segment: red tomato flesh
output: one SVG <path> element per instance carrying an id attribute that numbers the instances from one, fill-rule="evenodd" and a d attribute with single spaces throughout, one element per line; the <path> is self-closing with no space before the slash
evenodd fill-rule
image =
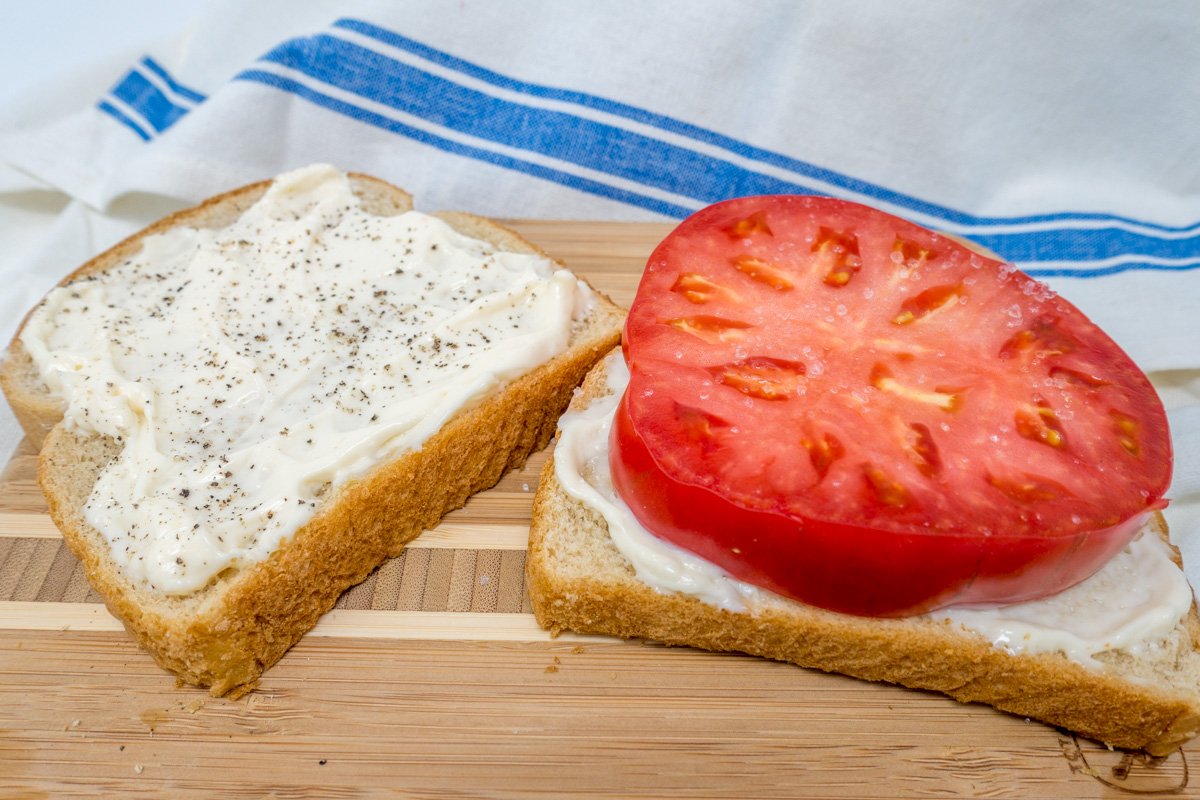
<path id="1" fill-rule="evenodd" d="M 810 604 L 848 613 L 881 616 L 909 615 L 953 604 L 1011 603 L 1053 594 L 1089 576 L 1130 541 L 1149 513 L 1163 506 L 1172 460 L 1165 413 L 1147 378 L 1118 346 L 1074 307 L 1025 274 L 899 218 L 850 202 L 817 197 L 772 196 L 736 199 L 708 207 L 686 220 L 652 253 L 627 320 L 623 345 L 632 377 L 614 423 L 610 459 L 616 488 L 648 530 L 717 564 L 735 577 Z"/>

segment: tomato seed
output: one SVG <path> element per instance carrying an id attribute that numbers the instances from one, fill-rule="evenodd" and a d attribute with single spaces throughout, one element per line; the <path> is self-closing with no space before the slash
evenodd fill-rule
<path id="1" fill-rule="evenodd" d="M 927 477 L 931 477 L 942 470 L 942 462 L 938 448 L 930 430 L 927 426 L 921 423 L 909 423 L 908 427 L 910 434 L 905 443 L 906 449 L 910 458 L 919 471 Z"/>
<path id="2" fill-rule="evenodd" d="M 729 320 L 714 316 L 695 316 L 670 320 L 666 324 L 711 344 L 733 341 L 746 337 L 745 329 L 752 327 L 751 324 L 735 320 Z"/>
<path id="3" fill-rule="evenodd" d="M 697 273 L 687 273 L 680 275 L 672 286 L 671 291 L 682 294 L 689 301 L 696 304 L 703 304 L 720 297 L 724 297 L 736 301 L 741 299 L 733 290 Z"/>
<path id="4" fill-rule="evenodd" d="M 794 283 L 785 271 L 759 258 L 747 255 L 742 255 L 733 260 L 733 266 L 740 272 L 757 281 L 765 284 L 778 291 L 789 291 L 794 288 Z"/>
<path id="5" fill-rule="evenodd" d="M 852 233 L 835 230 L 821 226 L 809 251 L 817 253 L 818 270 L 826 271 L 822 281 L 827 285 L 837 288 L 847 285 L 862 266 L 857 237 Z"/>
<path id="6" fill-rule="evenodd" d="M 787 361 L 765 357 L 757 357 L 742 361 L 732 362 L 710 370 L 718 382 L 753 397 L 766 400 L 785 400 L 793 394 L 802 381 L 806 371 L 804 363 Z"/>
<path id="7" fill-rule="evenodd" d="M 955 301 L 964 295 L 963 285 L 960 283 L 933 287 L 905 300 L 901 304 L 899 313 L 892 319 L 892 323 L 898 325 L 905 325 L 924 318 Z"/>
<path id="8" fill-rule="evenodd" d="M 840 440 L 832 434 L 826 432 L 822 437 L 816 440 L 804 439 L 801 443 L 808 453 L 813 467 L 821 480 L 825 478 L 832 464 L 844 455 L 844 448 Z"/>
<path id="9" fill-rule="evenodd" d="M 1064 431 L 1058 417 L 1053 410 L 1040 403 L 1035 406 L 1025 405 L 1017 410 L 1014 417 L 1018 434 L 1025 438 L 1045 444 L 1061 450 L 1066 444 L 1066 439 Z"/>
<path id="10" fill-rule="evenodd" d="M 1118 440 L 1124 450 L 1135 457 L 1140 455 L 1140 445 L 1138 439 L 1138 424 L 1134 419 L 1120 412 L 1113 410 L 1109 412 L 1118 435 Z"/>
<path id="11" fill-rule="evenodd" d="M 893 479 L 881 469 L 871 464 L 865 464 L 863 468 L 863 474 L 869 486 L 878 500 L 885 505 L 893 507 L 906 507 L 912 504 L 912 499 L 906 487 L 901 483 Z"/>
<path id="12" fill-rule="evenodd" d="M 739 239 L 747 238 L 754 234 L 761 233 L 771 236 L 772 232 L 767 223 L 765 213 L 760 211 L 736 221 L 725 230 L 732 238 Z"/>
<path id="13" fill-rule="evenodd" d="M 894 242 L 892 252 L 892 262 L 902 264 L 911 269 L 915 269 L 940 256 L 937 252 L 922 247 L 917 243 L 897 237 Z"/>
<path id="14" fill-rule="evenodd" d="M 1111 382 L 1102 379 L 1097 376 L 1088 374 L 1081 371 L 1058 366 L 1054 366 L 1049 371 L 1049 376 L 1053 379 L 1061 379 L 1073 384 L 1090 388 L 1096 389 L 1111 385 Z"/>
<path id="15" fill-rule="evenodd" d="M 909 400 L 936 406 L 947 412 L 955 412 L 961 409 L 963 402 L 962 390 L 957 388 L 937 387 L 931 392 L 906 385 L 897 380 L 890 368 L 881 362 L 875 362 L 869 376 L 869 382 L 872 387 Z"/>
<path id="16" fill-rule="evenodd" d="M 1046 478 L 1025 474 L 1022 479 L 1018 480 L 998 478 L 988 474 L 985 479 L 989 484 L 1017 502 L 1027 505 L 1036 502 L 1055 500 L 1070 494 L 1061 484 Z"/>
<path id="17" fill-rule="evenodd" d="M 998 356 L 1004 360 L 1027 354 L 1040 358 L 1062 355 L 1074 350 L 1074 342 L 1057 327 L 1055 319 L 1040 319 L 1031 326 L 1016 333 L 1001 346 Z"/>
<path id="18" fill-rule="evenodd" d="M 682 430 L 695 441 L 703 442 L 707 446 L 711 446 L 714 433 L 719 430 L 731 428 L 729 422 L 707 411 L 675 401 L 673 405 L 673 410 Z"/>

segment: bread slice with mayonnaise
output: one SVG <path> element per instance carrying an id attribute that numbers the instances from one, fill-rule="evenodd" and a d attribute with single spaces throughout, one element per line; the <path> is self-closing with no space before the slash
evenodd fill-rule
<path id="1" fill-rule="evenodd" d="M 1025 628 L 1002 625 L 974 610 L 946 610 L 917 617 L 883 619 L 845 615 L 801 604 L 718 575 L 711 586 L 713 566 L 664 542 L 635 564 L 615 542 L 602 507 L 615 498 L 607 472 L 607 425 L 629 375 L 618 350 L 592 370 L 562 421 L 553 456 L 546 463 L 535 499 L 525 576 L 538 623 L 555 634 L 564 631 L 645 639 L 718 651 L 737 651 L 864 679 L 941 692 L 963 702 L 976 702 L 1066 728 L 1111 746 L 1167 754 L 1200 732 L 1200 619 L 1176 549 L 1170 545 L 1163 517 L 1156 514 L 1137 539 L 1096 576 L 1064 592 L 1057 612 L 1037 603 L 1009 610 L 1010 617 L 1035 621 Z M 1088 642 L 1089 615 L 1113 609 L 1123 610 L 1114 626 L 1097 625 L 1111 641 Z M 618 506 L 613 513 L 624 542 L 644 543 L 638 536 L 652 537 Z M 1050 621 L 1055 612 L 1074 619 L 1060 631 Z M 1027 631 L 1015 641 L 1004 641 L 1004 631 Z"/>
<path id="2" fill-rule="evenodd" d="M 618 341 L 624 312 L 515 233 L 472 214 L 415 215 L 409 194 L 380 180 L 317 166 L 232 191 L 166 218 L 93 259 L 66 278 L 24 321 L 0 370 L 0 383 L 28 437 L 40 450 L 38 474 L 53 519 L 107 606 L 163 668 L 217 696 L 243 693 L 333 606 L 338 596 L 423 531 L 549 442 L 561 412 L 589 368 Z M 154 362 L 166 320 L 214 331 L 218 341 L 200 338 L 193 361 L 180 365 Z M 103 317 L 102 330 L 69 328 L 95 290 L 104 304 L 129 306 Z M 173 279 L 168 267 L 200 241 L 207 250 L 187 263 L 212 278 Z M 381 262 L 378 288 L 344 279 L 352 260 Z M 70 362 L 72 347 L 96 353 L 97 368 L 81 382 Z M 278 524 L 281 517 L 301 519 L 295 530 L 271 528 L 271 540 L 259 540 L 253 526 Z M 144 389 L 152 376 L 123 374 L 132 362 L 160 372 L 154 393 Z M 191 457 L 205 474 L 156 475 Z M 280 272 L 266 283 L 255 275 L 270 258 Z M 142 286 L 126 294 L 121 283 L 131 268 Z M 135 337 L 150 355 L 129 356 L 124 350 Z M 517 370 L 517 349 L 536 361 Z M 282 486 L 294 497 L 260 497 Z M 289 355 L 289 344 L 301 339 L 308 349 Z M 185 546 L 162 541 L 164 533 L 183 537 Z M 496 349 L 512 327 L 512 346 Z M 298 464 L 305 470 L 301 480 L 287 473 Z M 192 415 L 179 424 L 167 412 Z M 419 383 L 410 400 L 404 383 Z M 142 470 L 126 481 L 119 470 Z M 217 419 L 233 431 L 212 430 Z M 44 341 L 30 331 L 49 330 Z"/>

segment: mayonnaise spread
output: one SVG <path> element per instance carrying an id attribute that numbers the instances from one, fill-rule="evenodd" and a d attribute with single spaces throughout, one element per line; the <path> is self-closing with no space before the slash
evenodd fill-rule
<path id="1" fill-rule="evenodd" d="M 312 516 L 322 497 L 386 459 L 419 447 L 448 420 L 512 379 L 566 350 L 573 322 L 587 314 L 595 300 L 587 286 L 543 256 L 505 252 L 456 232 L 442 220 L 413 211 L 385 218 L 364 212 L 345 175 L 319 164 L 281 176 L 237 221 L 219 230 L 178 227 L 144 239 L 141 253 L 93 277 L 81 278 L 51 292 L 26 323 L 20 338 L 52 392 L 65 402 L 65 423 L 74 430 L 116 438 L 124 447 L 99 476 L 84 510 L 87 522 L 106 537 L 114 557 L 131 578 L 165 594 L 184 595 L 201 589 L 224 570 L 264 559 Z"/>
<path id="2" fill-rule="evenodd" d="M 1117 649 L 1134 652 L 1167 638 L 1192 606 L 1192 591 L 1181 569 L 1172 561 L 1169 549 L 1153 531 L 1145 531 L 1090 579 L 1049 598 L 992 608 L 946 608 L 925 616 L 929 619 L 955 624 L 982 635 L 996 647 L 1011 653 L 1061 652 L 1073 661 L 1096 667 L 1095 654 Z M 638 578 L 659 591 L 690 594 L 709 604 L 735 612 L 750 612 L 784 600 L 768 591 L 737 580 L 717 566 L 648 532 L 614 491 L 608 464 L 608 443 L 613 415 L 630 375 L 619 351 L 604 360 L 610 394 L 595 400 L 584 409 L 568 411 L 559 422 L 560 434 L 554 452 L 555 476 L 568 494 L 603 516 L 615 547 L 629 560 Z"/>

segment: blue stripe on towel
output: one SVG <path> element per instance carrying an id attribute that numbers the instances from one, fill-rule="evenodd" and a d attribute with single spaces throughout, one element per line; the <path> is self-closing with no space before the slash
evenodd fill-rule
<path id="1" fill-rule="evenodd" d="M 149 141 L 152 137 L 141 126 L 106 100 L 102 100 L 96 105 L 100 110 L 106 113 L 127 127 L 135 133 L 144 141 Z"/>
<path id="2" fill-rule="evenodd" d="M 96 106 L 124 124 L 144 141 L 149 141 L 157 134 L 166 130 L 190 110 L 193 105 L 204 101 L 206 96 L 178 82 L 157 62 L 145 55 L 138 64 L 126 72 L 109 93 L 111 97 L 120 100 L 136 118 L 118 108 L 107 100 L 101 100 Z M 182 105 L 171 98 L 161 87 L 139 71 L 139 67 L 156 76 L 176 98 L 181 99 L 187 105 Z"/>
<path id="3" fill-rule="evenodd" d="M 1200 222 L 1185 226 L 1168 226 L 1153 222 L 1115 215 L 1080 212 L 1070 212 L 1025 216 L 978 216 L 916 198 L 809 163 L 757 147 L 733 138 L 666 116 L 593 95 L 517 81 L 364 21 L 345 18 L 335 22 L 333 26 L 365 35 L 393 47 L 410 52 L 431 62 L 487 83 L 534 97 L 557 100 L 601 111 L 725 149 L 734 154 L 784 169 L 853 192 L 887 202 L 895 206 L 936 217 L 961 226 L 985 226 L 1067 221 L 1092 221 L 1123 222 L 1165 232 L 1200 231 Z"/>
<path id="4" fill-rule="evenodd" d="M 434 146 L 675 217 L 690 214 L 691 206 L 660 199 L 663 192 L 702 204 L 736 196 L 782 193 L 827 194 L 819 181 L 936 218 L 930 224 L 954 228 L 1016 263 L 1052 263 L 1041 274 L 1087 277 L 1131 270 L 1184 270 L 1200 268 L 1200 235 L 1178 236 L 1199 226 L 1171 227 L 1110 215 L 1071 212 L 1013 218 L 979 217 L 928 203 L 773 153 L 665 117 L 592 96 L 517 82 L 363 22 L 343 19 L 334 25 L 407 51 L 471 79 L 528 97 L 557 100 L 568 107 L 545 108 L 469 86 L 328 33 L 284 42 L 261 59 L 305 77 L 303 82 L 265 70 L 250 70 L 238 76 L 284 89 L 338 112 Z M 571 112 L 570 103 L 606 113 L 604 121 Z M 1002 225 L 1018 228 L 1010 232 L 962 230 L 962 226 Z M 765 167 L 784 167 L 795 176 L 779 177 L 755 169 L 754 161 Z M 367 106 L 376 104 L 416 120 L 411 125 Z M 646 126 L 670 133 L 672 141 L 656 138 Z M 536 155 L 565 165 L 561 169 L 539 164 Z M 687 139 L 706 144 L 708 152 L 689 148 Z M 642 131 L 622 127 L 623 119 L 639 122 Z M 713 146 L 725 149 L 734 159 L 712 154 Z M 1056 222 L 1062 226 L 1021 230 L 1021 224 L 1043 227 Z M 1121 224 L 1139 225 L 1144 231 L 1128 231 Z M 576 175 L 568 165 L 580 167 L 588 176 Z M 472 139 L 471 145 L 456 141 L 456 135 Z M 437 134 L 421 127 L 422 122 L 440 130 Z"/>
<path id="5" fill-rule="evenodd" d="M 164 132 L 189 110 L 172 102 L 159 88 L 138 72 L 130 71 L 111 91 L 112 95 L 124 102 L 128 107 L 137 113 L 158 133 Z"/>
<path id="6" fill-rule="evenodd" d="M 1022 267 L 1023 271 L 1032 276 L 1041 278 L 1058 277 L 1095 278 L 1130 271 L 1149 271 L 1182 272 L 1200 269 L 1200 258 L 1194 261 L 1176 264 L 1163 264 L 1133 261 L 1105 266 L 1089 267 Z"/>
<path id="7" fill-rule="evenodd" d="M 295 70 L 328 85 L 451 130 L 494 143 L 536 153 L 627 180 L 709 203 L 731 196 L 796 192 L 814 193 L 814 187 L 803 186 L 745 170 L 730 163 L 627 130 L 560 111 L 543 109 L 499 99 L 337 38 L 322 34 L 302 41 L 288 42 L 264 56 L 264 60 Z"/>
<path id="8" fill-rule="evenodd" d="M 1101 228 L 1092 230 L 1064 229 L 994 234 L 980 233 L 968 233 L 969 238 L 1017 263 L 1045 261 L 1085 262 L 1106 260 L 1127 254 L 1134 254 L 1155 259 L 1177 260 L 1200 256 L 1200 235 L 1181 238 L 1165 239 L 1117 228 Z"/>
<path id="9" fill-rule="evenodd" d="M 237 79 L 254 81 L 290 92 L 321 106 L 374 126 L 400 134 L 450 153 L 466 156 L 556 182 L 570 187 L 641 207 L 668 216 L 680 218 L 690 213 L 690 209 L 661 201 L 651 197 L 623 190 L 534 163 L 446 139 L 311 89 L 296 81 L 260 70 L 247 70 L 238 75 Z"/>
<path id="10" fill-rule="evenodd" d="M 142 65 L 157 76 L 177 95 L 198 104 L 206 100 L 206 96 L 195 90 L 178 83 L 162 66 L 148 56 L 141 58 Z"/>

